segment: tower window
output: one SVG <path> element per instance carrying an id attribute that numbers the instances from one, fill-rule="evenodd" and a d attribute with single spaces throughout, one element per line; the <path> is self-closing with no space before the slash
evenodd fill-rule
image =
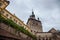
<path id="1" fill-rule="evenodd" d="M 34 30 L 34 32 L 35 32 L 35 31 Z"/>
<path id="2" fill-rule="evenodd" d="M 33 23 L 34 25 L 34 22 Z"/>
<path id="3" fill-rule="evenodd" d="M 40 38 L 39 40 L 41 40 Z"/>
<path id="4" fill-rule="evenodd" d="M 35 24 L 38 25 L 38 23 Z"/>
<path id="5" fill-rule="evenodd" d="M 48 40 L 47 38 L 46 40 Z"/>
<path id="6" fill-rule="evenodd" d="M 52 38 L 48 39 L 51 40 L 51 39 Z"/>

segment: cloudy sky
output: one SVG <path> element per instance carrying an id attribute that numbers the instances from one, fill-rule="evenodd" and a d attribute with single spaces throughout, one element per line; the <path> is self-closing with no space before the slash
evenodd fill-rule
<path id="1" fill-rule="evenodd" d="M 14 14 L 23 21 L 25 22 L 23 23 L 26 23 L 29 17 L 32 13 L 32 9 L 33 9 L 35 16 L 36 14 L 36 19 L 39 17 L 42 23 L 43 29 L 45 31 L 47 31 L 51 29 L 51 28 L 60 29 L 60 0 L 10 0 L 10 4 L 9 5 L 6 9 L 8 10 L 13 14 Z"/>

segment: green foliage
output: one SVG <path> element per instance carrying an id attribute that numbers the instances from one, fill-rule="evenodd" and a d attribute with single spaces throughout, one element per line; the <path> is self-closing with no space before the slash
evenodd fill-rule
<path id="1" fill-rule="evenodd" d="M 2 22 L 16 29 L 16 30 L 21 32 L 31 37 L 32 38 L 34 39 L 32 40 L 36 40 L 36 36 L 32 34 L 27 30 L 26 30 L 21 26 L 17 25 L 16 23 L 9 19 L 6 19 L 1 16 L 0 17 L 0 24 Z"/>

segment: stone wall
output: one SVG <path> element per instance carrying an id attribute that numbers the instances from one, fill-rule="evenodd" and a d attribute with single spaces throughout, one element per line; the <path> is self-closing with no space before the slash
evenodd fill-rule
<path id="1" fill-rule="evenodd" d="M 27 25 L 30 27 L 32 33 L 35 34 L 37 32 L 43 32 L 42 29 L 42 23 L 39 21 L 35 19 L 30 19 L 32 18 L 28 19 Z"/>
<path id="2" fill-rule="evenodd" d="M 20 39 L 23 40 L 21 39 L 31 40 L 31 38 L 23 33 L 19 31 L 18 31 L 15 29 L 3 23 L 0 23 L 0 35 L 7 37 L 16 38 L 16 39 Z"/>
<path id="3" fill-rule="evenodd" d="M 37 40 L 40 40 L 38 39 L 43 40 L 53 40 L 53 36 L 52 33 L 45 32 L 41 32 L 36 34 L 37 38 Z"/>

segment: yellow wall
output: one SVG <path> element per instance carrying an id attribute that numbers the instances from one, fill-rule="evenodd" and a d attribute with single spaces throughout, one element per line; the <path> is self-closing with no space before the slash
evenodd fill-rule
<path id="1" fill-rule="evenodd" d="M 23 21 L 18 18 L 14 15 L 10 13 L 10 12 L 5 9 L 2 11 L 2 15 L 6 17 L 7 18 L 11 19 L 12 20 L 19 25 L 25 28 L 26 30 L 30 31 L 30 28 L 26 25 L 23 23 Z"/>

